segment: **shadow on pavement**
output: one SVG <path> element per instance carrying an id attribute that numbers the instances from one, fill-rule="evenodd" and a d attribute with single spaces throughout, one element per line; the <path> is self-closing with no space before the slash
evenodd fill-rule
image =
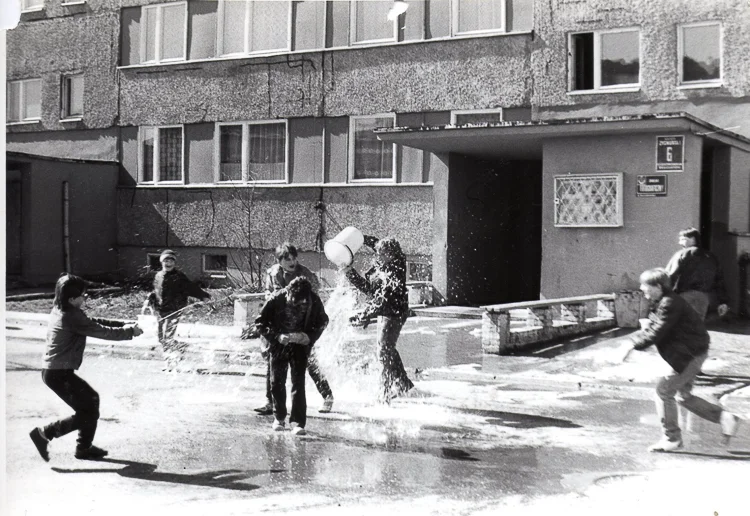
<path id="1" fill-rule="evenodd" d="M 487 418 L 487 423 L 492 424 L 524 429 L 533 428 L 551 427 L 560 428 L 579 428 L 582 426 L 567 420 L 540 416 L 499 411 L 463 408 L 460 412 Z"/>
<path id="2" fill-rule="evenodd" d="M 107 458 L 103 458 L 92 462 L 119 465 L 124 465 L 124 468 L 71 468 L 71 469 L 52 467 L 53 471 L 60 473 L 116 473 L 122 477 L 159 482 L 164 482 L 187 485 L 210 487 L 242 491 L 250 491 L 260 488 L 260 486 L 240 482 L 253 477 L 270 473 L 277 473 L 282 470 L 239 470 L 235 469 L 208 471 L 194 474 L 185 474 L 162 472 L 157 472 L 158 465 L 133 461 Z"/>
<path id="3" fill-rule="evenodd" d="M 683 455 L 699 457 L 704 457 L 714 459 L 726 460 L 741 461 L 750 461 L 750 451 L 747 452 L 743 451 L 730 451 L 723 454 L 718 454 L 702 452 L 683 451 L 668 452 L 677 455 Z"/>

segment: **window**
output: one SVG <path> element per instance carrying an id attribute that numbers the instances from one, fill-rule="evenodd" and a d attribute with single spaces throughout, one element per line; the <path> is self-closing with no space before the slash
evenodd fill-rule
<path id="1" fill-rule="evenodd" d="M 142 10 L 141 55 L 141 63 L 157 63 L 186 60 L 187 22 L 187 2 L 178 2 L 173 3 L 144 6 Z"/>
<path id="2" fill-rule="evenodd" d="M 147 266 L 149 271 L 159 271 L 162 267 L 160 259 L 160 254 L 156 254 L 148 253 L 147 256 Z"/>
<path id="3" fill-rule="evenodd" d="M 289 50 L 290 43 L 291 2 L 279 0 L 220 0 L 219 7 L 219 17 L 220 21 L 218 35 L 219 55 L 223 56 L 282 50 Z"/>
<path id="4" fill-rule="evenodd" d="M 141 127 L 139 132 L 140 152 L 140 183 L 183 183 L 183 129 L 180 125 L 170 127 Z"/>
<path id="5" fill-rule="evenodd" d="M 397 20 L 388 20 L 388 14 L 394 3 L 390 0 L 369 0 L 367 1 L 357 1 L 351 2 L 351 22 L 352 30 L 351 32 L 352 44 L 389 41 L 396 41 L 396 24 Z"/>
<path id="6" fill-rule="evenodd" d="M 506 12 L 505 0 L 453 0 L 453 34 L 455 35 L 505 31 L 505 10 Z"/>
<path id="7" fill-rule="evenodd" d="M 426 261 L 422 262 L 412 261 L 407 261 L 408 275 L 408 281 L 432 281 L 432 264 Z"/>
<path id="8" fill-rule="evenodd" d="M 259 121 L 240 123 L 223 123 L 217 125 L 218 173 L 217 181 L 222 182 L 234 181 L 253 182 L 287 182 L 287 121 Z"/>
<path id="9" fill-rule="evenodd" d="M 722 79 L 722 32 L 720 23 L 710 22 L 680 26 L 678 33 L 678 49 L 679 55 L 678 64 L 680 84 L 700 86 L 720 84 Z"/>
<path id="10" fill-rule="evenodd" d="M 556 227 L 619 227 L 623 225 L 622 205 L 622 174 L 611 174 L 607 175 L 567 175 L 554 177 L 555 198 L 554 223 Z"/>
<path id="11" fill-rule="evenodd" d="M 455 110 L 451 112 L 451 125 L 479 124 L 501 122 L 503 118 L 502 108 L 486 110 Z"/>
<path id="12" fill-rule="evenodd" d="M 569 48 L 571 82 L 570 87 L 571 91 L 602 90 L 635 90 L 639 87 L 640 60 L 639 33 L 638 29 L 620 29 L 609 31 L 599 31 L 574 34 L 570 35 Z"/>
<path id="13" fill-rule="evenodd" d="M 226 272 L 228 267 L 228 260 L 226 254 L 203 254 L 203 272 Z"/>
<path id="14" fill-rule="evenodd" d="M 83 102 L 84 78 L 82 74 L 65 76 L 64 75 L 62 83 L 62 111 L 61 115 L 63 119 L 81 118 L 83 114 Z"/>
<path id="15" fill-rule="evenodd" d="M 43 10 L 44 6 L 44 0 L 21 0 L 21 8 L 22 12 Z"/>
<path id="16" fill-rule="evenodd" d="M 12 81 L 8 83 L 7 96 L 7 118 L 8 122 L 14 122 L 37 121 L 41 119 L 41 79 L 25 79 L 27 80 Z"/>
<path id="17" fill-rule="evenodd" d="M 350 176 L 353 181 L 362 180 L 366 181 L 393 180 L 395 168 L 395 145 L 380 141 L 373 131 L 379 128 L 392 128 L 395 124 L 395 114 L 383 114 L 370 116 L 356 116 L 350 118 L 350 144 L 349 159 L 351 172 Z"/>

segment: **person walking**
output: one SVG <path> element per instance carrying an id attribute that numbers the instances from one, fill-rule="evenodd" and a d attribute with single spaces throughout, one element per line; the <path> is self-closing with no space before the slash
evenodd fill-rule
<path id="1" fill-rule="evenodd" d="M 329 320 L 321 300 L 312 290 L 311 282 L 306 277 L 297 277 L 290 282 L 288 286 L 272 295 L 264 305 L 255 323 L 260 334 L 268 341 L 271 373 L 270 379 L 272 395 L 274 420 L 272 428 L 277 431 L 284 430 L 287 413 L 286 402 L 286 386 L 287 372 L 291 367 L 291 391 L 292 399 L 290 419 L 293 434 L 302 435 L 306 433 L 306 412 L 305 373 L 310 352 L 315 343 L 321 336 Z"/>
<path id="2" fill-rule="evenodd" d="M 352 323 L 367 325 L 371 317 L 378 317 L 377 355 L 382 368 L 379 398 L 380 402 L 389 403 L 395 397 L 403 395 L 415 386 L 408 377 L 396 345 L 402 328 L 409 314 L 408 293 L 406 285 L 406 257 L 396 239 L 388 238 L 382 240 L 366 235 L 363 242 L 377 253 L 374 265 L 362 276 L 350 265 L 343 269 L 350 283 L 369 297 L 364 309 L 352 319 Z"/>
<path id="3" fill-rule="evenodd" d="M 674 291 L 681 296 L 705 319 L 710 306 L 714 306 L 718 304 L 717 311 L 720 317 L 724 317 L 729 311 L 727 294 L 720 264 L 716 256 L 708 250 L 701 248 L 701 239 L 700 232 L 692 227 L 679 232 L 678 241 L 682 249 L 673 255 L 666 266 Z"/>
<path id="4" fill-rule="evenodd" d="M 86 298 L 86 281 L 77 276 L 67 274 L 60 277 L 56 284 L 52 310 L 50 314 L 41 374 L 43 383 L 75 411 L 73 415 L 41 427 L 34 428 L 29 435 L 40 455 L 45 461 L 49 461 L 49 442 L 78 429 L 77 445 L 74 456 L 78 459 L 97 459 L 107 455 L 107 451 L 93 444 L 99 417 L 100 398 L 97 392 L 83 379 L 76 374 L 82 363 L 87 337 L 111 340 L 129 340 L 143 333 L 138 324 L 128 324 L 118 321 L 88 317 L 82 309 Z"/>
<path id="5" fill-rule="evenodd" d="M 298 253 L 296 247 L 288 242 L 284 242 L 275 249 L 275 256 L 278 262 L 268 269 L 265 279 L 265 287 L 268 299 L 276 292 L 288 286 L 291 281 L 298 277 L 306 277 L 310 282 L 312 291 L 317 294 L 320 287 L 320 282 L 315 274 L 297 261 Z M 331 412 L 334 400 L 332 390 L 327 380 L 323 374 L 316 358 L 316 353 L 313 349 L 308 357 L 308 371 L 318 391 L 323 399 L 323 403 L 317 412 L 324 413 Z M 268 343 L 263 339 L 261 353 L 267 364 L 266 373 L 266 404 L 253 410 L 261 415 L 272 415 L 273 407 L 270 376 L 271 377 L 270 357 L 268 353 Z"/>
<path id="6" fill-rule="evenodd" d="M 663 436 L 658 442 L 650 447 L 648 451 L 671 452 L 684 447 L 681 432 L 678 422 L 677 401 L 686 409 L 702 418 L 719 424 L 726 443 L 734 436 L 741 421 L 739 417 L 727 411 L 718 404 L 692 394 L 693 383 L 708 355 L 710 338 L 701 316 L 681 296 L 674 294 L 668 273 L 663 269 L 650 269 L 640 275 L 640 289 L 653 306 L 647 326 L 629 337 L 623 347 L 622 358 L 624 362 L 633 350 L 643 350 L 654 344 L 659 353 L 673 370 L 659 380 L 656 387 L 656 407 L 662 426 Z"/>
<path id="7" fill-rule="evenodd" d="M 153 290 L 146 299 L 141 311 L 142 314 L 149 308 L 158 314 L 158 339 L 162 348 L 165 361 L 165 371 L 171 371 L 176 369 L 184 354 L 186 345 L 177 343 L 175 336 L 177 326 L 184 310 L 188 305 L 188 298 L 193 297 L 203 301 L 210 299 L 210 294 L 205 291 L 196 283 L 192 281 L 181 271 L 176 267 L 176 255 L 174 251 L 168 249 L 161 252 L 160 259 L 163 268 L 156 273 L 153 283 Z"/>

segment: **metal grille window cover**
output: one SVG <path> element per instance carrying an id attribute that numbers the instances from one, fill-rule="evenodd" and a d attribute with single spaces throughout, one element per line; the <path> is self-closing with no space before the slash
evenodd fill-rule
<path id="1" fill-rule="evenodd" d="M 622 174 L 609 174 L 605 175 L 570 175 L 554 177 L 555 195 L 555 226 L 562 227 L 619 227 L 623 225 L 622 208 Z"/>

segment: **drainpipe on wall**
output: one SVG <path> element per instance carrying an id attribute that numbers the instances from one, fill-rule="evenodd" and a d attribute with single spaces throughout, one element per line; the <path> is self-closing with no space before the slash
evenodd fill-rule
<path id="1" fill-rule="evenodd" d="M 69 182 L 63 181 L 63 188 L 63 261 L 64 269 L 66 273 L 71 273 L 70 246 L 70 234 L 69 211 Z"/>

